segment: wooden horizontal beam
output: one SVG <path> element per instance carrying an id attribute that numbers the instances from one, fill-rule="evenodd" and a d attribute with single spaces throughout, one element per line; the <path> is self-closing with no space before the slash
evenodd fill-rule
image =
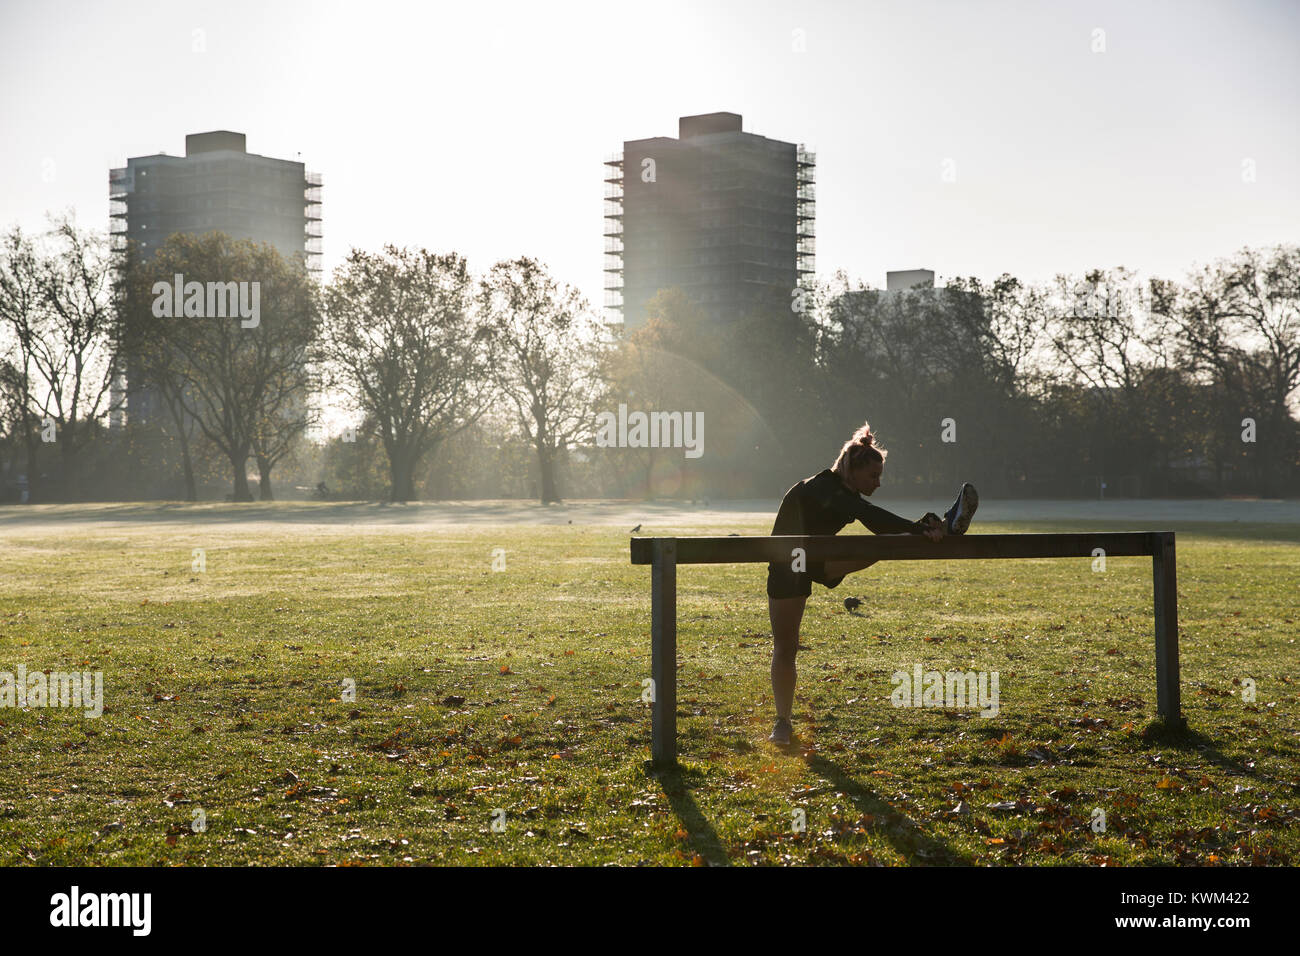
<path id="1" fill-rule="evenodd" d="M 645 537 L 631 538 L 631 564 L 646 565 L 653 563 L 653 543 L 657 540 L 676 541 L 676 564 L 749 563 L 791 561 L 794 548 L 803 548 L 808 562 L 831 560 L 945 560 L 970 559 L 1089 557 L 1100 547 L 1107 557 L 1155 556 L 1169 532 L 1090 532 L 1082 533 L 1018 533 L 951 536 L 935 542 L 919 535 L 869 535 L 680 537 L 673 539 Z"/>
<path id="2" fill-rule="evenodd" d="M 662 768 L 677 764 L 676 717 L 676 566 L 681 563 L 749 563 L 792 560 L 792 550 L 803 547 L 808 562 L 832 559 L 885 560 L 948 560 L 952 559 L 1091 557 L 1098 548 L 1108 556 L 1152 556 L 1153 566 L 1158 714 L 1172 727 L 1186 727 L 1181 713 L 1174 532 L 1098 532 L 1092 533 L 984 534 L 947 537 L 935 543 L 918 535 L 663 537 L 638 537 L 630 539 L 632 564 L 652 564 L 652 762 Z"/>

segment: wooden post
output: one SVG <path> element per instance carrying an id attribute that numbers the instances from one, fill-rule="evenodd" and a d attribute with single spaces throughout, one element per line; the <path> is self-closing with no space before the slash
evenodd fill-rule
<path id="1" fill-rule="evenodd" d="M 1181 713 L 1175 549 L 1175 534 L 1171 532 L 1153 533 L 1153 572 L 1158 714 L 1170 725 L 1176 727 L 1184 726 Z"/>
<path id="2" fill-rule="evenodd" d="M 652 569 L 652 763 L 664 768 L 675 766 L 677 757 L 676 734 L 676 569 L 677 554 L 676 540 L 672 538 L 654 539 Z"/>

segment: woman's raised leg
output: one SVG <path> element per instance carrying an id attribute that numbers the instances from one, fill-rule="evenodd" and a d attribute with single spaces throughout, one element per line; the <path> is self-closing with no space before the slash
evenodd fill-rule
<path id="1" fill-rule="evenodd" d="M 824 563 L 825 574 L 828 579 L 840 578 L 847 574 L 862 570 L 875 564 L 878 560 L 857 561 L 846 560 L 834 561 L 828 561 Z"/>

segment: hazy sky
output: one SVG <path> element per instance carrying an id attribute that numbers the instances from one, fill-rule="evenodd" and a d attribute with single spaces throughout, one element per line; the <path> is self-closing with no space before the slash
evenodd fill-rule
<path id="1" fill-rule="evenodd" d="M 603 159 L 626 139 L 675 134 L 679 115 L 717 111 L 741 112 L 747 131 L 807 145 L 818 153 L 818 273 L 846 272 L 879 286 L 890 269 L 931 268 L 941 276 L 1014 274 L 1029 280 L 1117 265 L 1172 278 L 1241 247 L 1300 241 L 1300 2 L 920 2 L 489 2 L 399 4 L 295 2 L 79 2 L 0 0 L 0 226 L 42 227 L 45 211 L 74 207 L 83 224 L 107 224 L 107 170 L 137 155 L 184 152 L 184 134 L 221 128 L 245 132 L 250 152 L 302 161 L 324 175 L 324 265 L 330 271 L 351 246 L 373 249 L 386 242 L 460 251 L 480 273 L 501 257 L 534 254 L 601 305 Z M 1244 161 L 1253 161 L 1255 182 L 1243 182 Z M 1104 30 L 1104 52 L 1093 52 L 1097 29 Z"/>

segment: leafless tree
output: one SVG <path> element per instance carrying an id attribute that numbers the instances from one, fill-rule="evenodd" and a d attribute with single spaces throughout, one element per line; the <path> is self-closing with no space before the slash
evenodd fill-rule
<path id="1" fill-rule="evenodd" d="M 90 427 L 109 412 L 116 365 L 112 345 L 116 314 L 113 293 L 113 260 L 106 237 L 79 229 L 70 215 L 54 219 L 51 230 L 40 243 L 29 239 L 16 227 L 4 236 L 0 262 L 0 317 L 13 344 L 6 376 L 22 410 L 20 427 L 27 447 L 27 471 L 31 499 L 37 498 L 40 481 L 39 448 L 51 425 L 67 479 L 75 475 L 74 458 L 93 433 Z"/>
<path id="2" fill-rule="evenodd" d="M 574 444 L 591 440 L 598 406 L 604 387 L 600 377 L 606 334 L 576 290 L 553 279 L 539 262 L 528 257 L 497 263 L 481 282 L 479 298 L 483 313 L 491 325 L 496 352 L 496 383 L 514 410 L 521 432 L 537 452 L 540 474 L 540 500 L 543 504 L 560 501 L 555 470 L 561 455 Z"/>
<path id="3" fill-rule="evenodd" d="M 1271 490 L 1269 472 L 1273 468 L 1295 465 L 1295 428 L 1290 409 L 1300 382 L 1300 245 L 1279 245 L 1267 250 L 1243 249 L 1234 256 L 1193 272 L 1182 286 L 1166 280 L 1151 281 L 1152 310 L 1163 332 L 1175 341 L 1185 367 L 1210 379 L 1240 404 L 1242 416 L 1257 420 L 1262 444 L 1272 452 L 1256 456 L 1257 477 L 1263 493 Z"/>

